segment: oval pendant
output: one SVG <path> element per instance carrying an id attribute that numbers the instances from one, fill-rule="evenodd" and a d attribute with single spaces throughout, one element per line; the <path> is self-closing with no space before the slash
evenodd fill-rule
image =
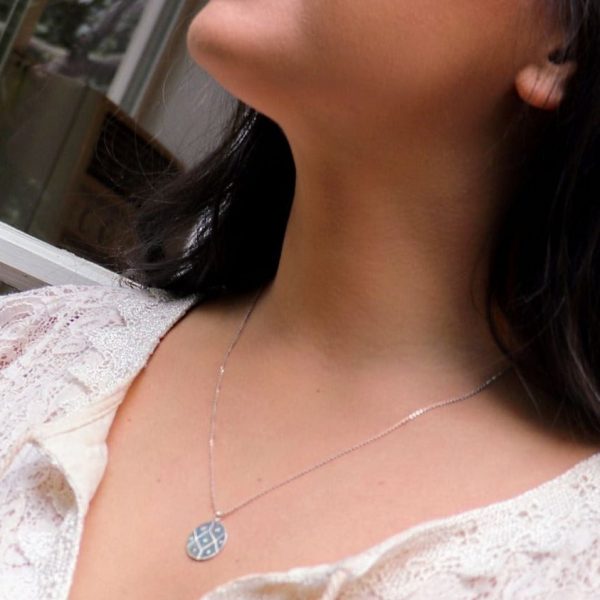
<path id="1" fill-rule="evenodd" d="M 219 520 L 213 520 L 202 524 L 195 528 L 189 536 L 187 541 L 186 548 L 188 556 L 195 560 L 207 560 L 217 555 L 222 549 L 227 539 L 227 533 L 221 521 Z"/>

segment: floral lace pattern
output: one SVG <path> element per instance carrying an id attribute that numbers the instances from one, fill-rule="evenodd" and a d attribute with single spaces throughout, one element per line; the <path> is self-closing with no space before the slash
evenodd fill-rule
<path id="1" fill-rule="evenodd" d="M 164 291 L 63 284 L 0 297 L 0 600 L 67 600 L 87 510 L 86 488 L 92 496 L 98 479 L 76 469 L 67 458 L 85 455 L 75 436 L 59 438 L 60 424 L 69 422 L 74 434 L 89 421 L 101 439 L 113 416 L 110 411 L 145 364 L 164 335 L 199 298 L 172 299 Z M 558 477 L 511 499 L 412 527 L 360 553 L 330 564 L 302 566 L 283 572 L 250 574 L 225 584 L 205 595 L 203 600 L 280 600 L 435 599 L 588 600 L 600 598 L 600 453 L 581 462 Z M 95 467 L 100 478 L 106 461 L 99 451 Z"/>
<path id="2" fill-rule="evenodd" d="M 89 406 L 132 379 L 146 363 L 159 340 L 196 299 L 173 300 L 163 291 L 93 285 L 45 286 L 0 298 L 0 600 L 27 600 L 66 597 L 65 583 L 69 582 L 69 571 L 73 566 L 84 515 L 77 503 L 73 486 L 63 468 L 36 440 L 33 434 L 37 426 L 57 421 L 61 418 Z"/>

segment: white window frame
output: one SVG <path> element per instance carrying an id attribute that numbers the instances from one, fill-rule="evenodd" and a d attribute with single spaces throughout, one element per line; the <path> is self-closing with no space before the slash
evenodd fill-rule
<path id="1" fill-rule="evenodd" d="M 143 99 L 156 67 L 164 53 L 174 29 L 180 21 L 188 0 L 147 0 L 143 12 L 113 80 L 107 93 L 108 97 L 130 115 L 135 115 Z"/>
<path id="2" fill-rule="evenodd" d="M 0 281 L 20 291 L 50 285 L 73 284 L 97 284 L 117 286 L 119 282 L 128 279 L 114 272 L 65 250 L 56 247 L 4 223 L 0 222 Z"/>

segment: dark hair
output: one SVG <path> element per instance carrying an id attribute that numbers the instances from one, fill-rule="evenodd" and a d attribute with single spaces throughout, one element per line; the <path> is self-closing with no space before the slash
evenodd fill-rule
<path id="1" fill-rule="evenodd" d="M 498 226 L 489 268 L 487 315 L 496 342 L 529 383 L 556 401 L 556 418 L 587 439 L 600 441 L 600 319 L 597 312 L 600 296 L 598 265 L 600 234 L 600 52 L 600 2 L 593 0 L 555 0 L 553 7 L 558 7 L 570 33 L 568 46 L 552 60 L 574 59 L 578 64 L 561 107 L 547 116 L 523 104 L 520 123 L 543 122 L 527 152 L 523 153 L 516 186 Z M 295 187 L 295 168 L 288 142 L 277 124 L 240 101 L 218 147 L 192 169 L 167 184 L 160 192 L 146 199 L 140 207 L 133 227 L 138 241 L 134 246 L 122 247 L 115 258 L 118 271 L 141 286 L 163 288 L 178 298 L 199 292 L 204 299 L 256 290 L 275 277 Z"/>

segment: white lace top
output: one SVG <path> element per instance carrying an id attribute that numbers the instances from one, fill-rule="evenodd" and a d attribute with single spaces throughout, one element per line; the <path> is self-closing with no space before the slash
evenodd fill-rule
<path id="1" fill-rule="evenodd" d="M 5 600 L 66 600 L 72 583 L 86 511 L 106 468 L 107 458 L 106 437 L 118 407 L 131 383 L 147 362 L 163 335 L 199 300 L 195 295 L 178 301 L 162 291 L 94 285 L 60 285 L 0 297 L 0 599 Z M 288 571 L 251 574 L 235 579 L 202 596 L 205 600 L 390 599 L 449 599 L 572 600 L 600 598 L 600 453 L 583 461 L 556 478 L 511 499 L 414 526 L 356 554 L 330 564 L 297 567 Z"/>

